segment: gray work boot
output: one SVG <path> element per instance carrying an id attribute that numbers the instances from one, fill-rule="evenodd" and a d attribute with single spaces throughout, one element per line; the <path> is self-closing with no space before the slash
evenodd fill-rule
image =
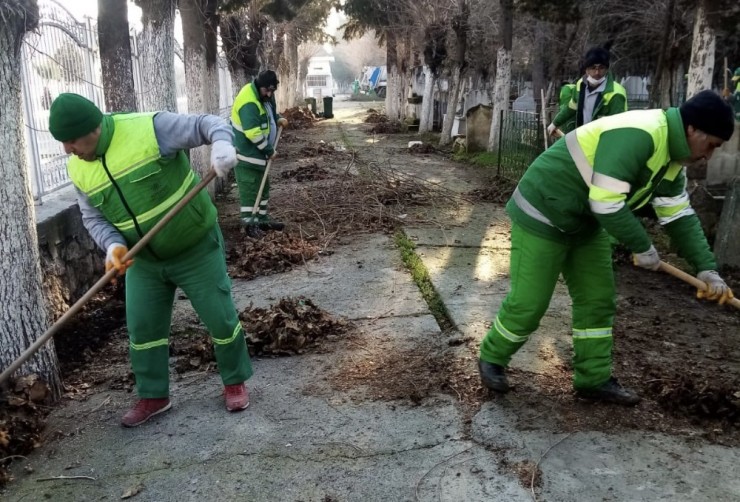
<path id="1" fill-rule="evenodd" d="M 627 406 L 634 406 L 642 399 L 633 391 L 622 386 L 615 377 L 611 377 L 608 381 L 598 387 L 590 389 L 576 389 L 576 395 L 583 398 L 614 403 Z"/>
<path id="2" fill-rule="evenodd" d="M 506 375 L 505 368 L 499 365 L 479 359 L 479 364 L 478 364 L 481 380 L 484 386 L 499 393 L 507 393 L 510 389 Z"/>

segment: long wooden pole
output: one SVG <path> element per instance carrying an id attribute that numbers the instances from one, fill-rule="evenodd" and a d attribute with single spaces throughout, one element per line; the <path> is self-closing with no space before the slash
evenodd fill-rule
<path id="1" fill-rule="evenodd" d="M 113 268 L 108 271 L 61 317 L 42 335 L 12 363 L 0 375 L 0 385 L 4 382 L 34 354 L 53 337 L 66 322 L 71 318 L 95 295 L 109 282 L 115 277 L 117 270 Z M 173 217 L 216 177 L 216 173 L 212 169 L 200 183 L 187 194 L 151 229 L 126 253 L 122 260 L 125 262 L 132 259 Z"/>
<path id="2" fill-rule="evenodd" d="M 256 198 L 252 209 L 252 213 L 250 217 L 250 223 L 255 223 L 264 188 L 265 187 L 271 165 L 273 160 L 274 156 L 268 159 L 266 166 Z M 279 127 L 277 133 L 275 141 L 273 148 L 276 149 L 283 129 L 282 127 Z"/>
<path id="3" fill-rule="evenodd" d="M 673 266 L 661 261 L 660 264 L 659 270 L 663 271 L 699 289 L 705 290 L 708 289 L 707 284 L 693 276 Z M 726 303 L 740 309 L 740 300 L 736 298 L 732 298 Z"/>

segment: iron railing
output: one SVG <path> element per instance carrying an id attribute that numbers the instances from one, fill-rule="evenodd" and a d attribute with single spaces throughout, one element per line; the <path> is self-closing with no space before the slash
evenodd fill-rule
<path id="1" fill-rule="evenodd" d="M 539 113 L 508 110 L 505 114 L 502 109 L 499 124 L 499 136 L 497 158 L 497 175 L 517 180 L 521 177 L 528 167 L 544 150 L 544 130 Z"/>

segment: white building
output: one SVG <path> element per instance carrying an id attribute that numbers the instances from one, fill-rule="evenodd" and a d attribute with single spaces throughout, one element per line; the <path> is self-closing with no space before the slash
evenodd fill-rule
<path id="1" fill-rule="evenodd" d="M 322 48 L 313 56 L 309 60 L 308 65 L 308 69 L 304 86 L 304 95 L 307 97 L 312 97 L 316 98 L 318 107 L 321 106 L 323 97 L 334 96 L 334 83 L 331 71 L 331 67 L 330 63 L 335 61 L 335 58 L 329 54 Z"/>

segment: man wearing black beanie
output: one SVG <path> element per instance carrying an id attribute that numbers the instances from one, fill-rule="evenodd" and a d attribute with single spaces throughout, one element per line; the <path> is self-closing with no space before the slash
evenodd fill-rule
<path id="1" fill-rule="evenodd" d="M 270 69 L 260 73 L 253 81 L 242 88 L 236 97 L 231 111 L 231 122 L 238 162 L 234 170 L 240 197 L 240 217 L 248 237 L 261 238 L 267 230 L 283 230 L 284 224 L 270 219 L 268 215 L 268 207 L 270 192 L 269 174 L 267 170 L 267 161 L 275 155 L 275 145 L 278 128 L 287 126 L 288 121 L 278 114 L 274 95 L 279 83 L 276 73 Z M 264 177 L 265 181 L 259 202 L 256 200 Z"/>
<path id="2" fill-rule="evenodd" d="M 612 44 L 610 40 L 601 47 L 595 47 L 588 50 L 585 55 L 582 66 L 586 74 L 577 81 L 570 100 L 567 106 L 561 106 L 560 110 L 548 128 L 548 134 L 552 135 L 566 124 L 574 120 L 577 128 L 601 117 L 613 115 L 627 110 L 627 102 L 626 89 L 614 80 L 613 76 L 608 70 L 610 63 L 610 55 L 609 50 Z"/>
<path id="3" fill-rule="evenodd" d="M 733 297 L 733 293 L 717 272 L 717 264 L 686 191 L 685 164 L 711 158 L 713 151 L 732 136 L 734 125 L 732 109 L 713 91 L 701 91 L 678 108 L 631 111 L 600 119 L 573 130 L 538 157 L 525 172 L 507 205 L 507 211 L 512 219 L 511 288 L 480 348 L 479 369 L 483 385 L 497 392 L 507 392 L 509 387 L 505 369 L 516 352 L 538 326 L 547 309 L 558 278 L 563 275 L 572 299 L 572 313 L 574 386 L 577 396 L 634 406 L 640 398 L 617 381 L 612 372 L 613 325 L 616 308 L 616 296 L 609 235 L 633 251 L 633 264 L 648 270 L 659 270 L 661 263 L 658 252 L 634 211 L 650 202 L 678 253 L 696 270 L 696 277 L 706 285 L 696 293 L 698 297 L 723 304 Z"/>

